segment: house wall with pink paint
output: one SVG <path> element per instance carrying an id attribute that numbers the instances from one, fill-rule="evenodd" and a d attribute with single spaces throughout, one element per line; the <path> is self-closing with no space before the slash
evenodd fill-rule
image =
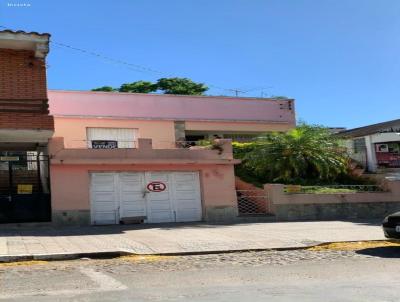
<path id="1" fill-rule="evenodd" d="M 172 147 L 175 140 L 174 122 L 165 120 L 136 120 L 112 118 L 78 117 L 56 117 L 56 128 L 54 137 L 63 137 L 66 148 L 87 148 L 87 128 L 129 128 L 137 130 L 137 138 L 151 138 L 153 141 L 153 145 L 158 148 L 168 147 Z"/>
<path id="2" fill-rule="evenodd" d="M 94 210 L 93 203 L 95 203 L 91 179 L 93 174 L 98 175 L 105 174 L 132 176 L 148 173 L 158 173 L 162 172 L 171 175 L 178 173 L 194 173 L 199 176 L 200 197 L 199 202 L 201 214 L 198 219 L 209 221 L 233 221 L 238 216 L 236 199 L 234 172 L 233 166 L 240 161 L 233 159 L 231 142 L 227 140 L 218 140 L 222 151 L 218 150 L 197 149 L 193 150 L 180 148 L 174 149 L 153 149 L 151 139 L 139 139 L 137 148 L 129 149 L 111 149 L 105 150 L 74 148 L 65 148 L 63 138 L 53 138 L 50 144 L 51 170 L 52 212 L 53 222 L 60 224 L 86 224 L 93 223 L 91 217 Z M 104 192 L 109 192 L 108 184 L 104 184 Z M 146 192 L 146 183 L 143 183 L 143 192 Z M 100 201 L 107 202 L 109 197 Z M 174 203 L 174 199 L 167 202 Z M 169 183 L 171 187 L 176 185 Z M 111 198 L 122 198 L 120 196 Z M 131 200 L 133 204 L 136 200 Z M 138 199 L 142 199 L 139 195 Z"/>
<path id="3" fill-rule="evenodd" d="M 73 116 L 117 117 L 159 120 L 225 121 L 250 122 L 295 124 L 294 108 L 294 100 L 290 99 L 285 100 L 277 99 L 253 98 L 198 96 L 171 95 L 159 94 L 119 93 L 82 91 L 59 91 L 51 90 L 48 92 L 50 103 L 50 111 L 52 115 Z"/>
<path id="4" fill-rule="evenodd" d="M 55 117 L 55 134 L 49 145 L 53 220 L 57 223 L 97 224 L 101 216 L 104 224 L 111 221 L 118 223 L 127 219 L 141 219 L 145 222 L 164 222 L 163 214 L 172 211 L 167 221 L 233 221 L 238 215 L 235 186 L 234 165 L 241 161 L 233 159 L 231 141 L 226 139 L 216 140 L 217 149 L 176 145 L 176 141 L 189 136 L 209 135 L 254 134 L 270 131 L 285 131 L 295 126 L 294 100 L 283 100 L 219 97 L 162 95 L 70 91 L 49 91 L 50 112 Z M 127 139 L 135 142 L 126 146 L 118 137 L 118 147 L 114 149 L 96 149 L 90 133 L 95 130 L 100 133 L 118 131 L 135 134 Z M 148 192 L 148 186 L 155 182 L 161 182 L 165 179 L 169 198 L 165 199 L 166 193 Z M 144 203 L 147 210 L 139 215 L 138 207 Z M 115 138 L 99 136 L 108 143 Z M 194 201 L 189 201 L 191 195 L 200 197 Z M 196 206 L 195 201 L 200 207 L 190 216 Z M 118 216 L 114 221 L 111 213 Z M 157 207 L 157 214 L 151 213 Z"/>
<path id="5" fill-rule="evenodd" d="M 52 176 L 52 196 L 53 200 L 52 207 L 54 224 L 90 224 L 90 212 L 91 208 L 90 195 L 90 174 L 95 172 L 102 173 L 113 172 L 124 173 L 146 171 L 194 171 L 199 172 L 202 195 L 201 205 L 202 209 L 202 220 L 219 222 L 228 220 L 233 220 L 237 215 L 236 195 L 234 179 L 234 173 L 232 165 L 179 164 L 171 165 L 162 164 L 156 165 L 147 164 L 138 166 L 124 165 L 53 165 L 51 170 Z"/>
<path id="6" fill-rule="evenodd" d="M 55 136 L 63 136 L 67 146 L 73 146 L 87 139 L 85 127 L 125 127 L 138 129 L 138 137 L 153 139 L 154 148 L 167 148 L 178 140 L 190 140 L 207 139 L 216 135 L 220 137 L 233 138 L 243 135 L 254 136 L 264 132 L 273 131 L 287 131 L 295 126 L 295 119 L 294 100 L 219 97 L 120 93 L 114 93 L 79 91 L 49 91 L 50 113 L 54 115 L 57 123 Z"/>

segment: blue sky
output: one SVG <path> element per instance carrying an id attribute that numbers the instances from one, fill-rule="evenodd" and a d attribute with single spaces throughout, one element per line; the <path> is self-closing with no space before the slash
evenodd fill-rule
<path id="1" fill-rule="evenodd" d="M 233 95 L 232 91 L 219 88 L 250 90 L 245 96 L 276 95 L 296 98 L 297 118 L 307 122 L 333 126 L 353 127 L 393 119 L 400 118 L 400 0 L 179 0 L 114 0 L 58 1 L 34 0 L 8 1 L 0 0 L 0 24 L 10 28 L 51 33 L 54 41 L 91 51 L 161 72 L 154 72 L 118 64 L 52 44 L 48 61 L 48 86 L 52 89 L 72 89 L 85 90 L 104 85 L 118 86 L 123 83 L 141 80 L 153 80 L 167 76 L 187 77 L 214 86 L 208 93 L 216 95 Z M 30 4 L 27 7 L 8 6 L 15 3 Z"/>

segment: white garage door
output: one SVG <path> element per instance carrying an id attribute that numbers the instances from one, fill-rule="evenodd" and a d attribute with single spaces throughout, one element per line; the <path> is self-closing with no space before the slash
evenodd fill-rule
<path id="1" fill-rule="evenodd" d="M 93 223 L 99 222 L 102 224 L 113 224 L 117 223 L 118 219 L 117 213 L 118 205 L 118 195 L 116 191 L 116 179 L 114 173 L 98 173 L 92 174 L 91 181 L 91 198 L 92 202 L 91 217 Z"/>
<path id="2" fill-rule="evenodd" d="M 119 223 L 122 218 L 141 217 L 148 223 L 177 222 L 200 221 L 202 216 L 199 177 L 198 172 L 129 172 L 125 173 L 91 173 L 91 215 L 93 224 L 114 224 Z"/>

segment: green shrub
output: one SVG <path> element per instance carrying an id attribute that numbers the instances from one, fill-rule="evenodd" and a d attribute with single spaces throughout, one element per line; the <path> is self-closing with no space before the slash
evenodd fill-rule
<path id="1" fill-rule="evenodd" d="M 367 181 L 359 177 L 351 175 L 350 160 L 342 141 L 331 134 L 325 127 L 302 124 L 296 128 L 285 133 L 280 132 L 268 133 L 259 137 L 252 142 L 245 143 L 233 142 L 233 153 L 235 158 L 242 160 L 242 164 L 238 165 L 235 169 L 236 175 L 243 179 L 257 185 L 265 183 L 278 183 L 308 185 L 351 184 L 365 184 Z"/>

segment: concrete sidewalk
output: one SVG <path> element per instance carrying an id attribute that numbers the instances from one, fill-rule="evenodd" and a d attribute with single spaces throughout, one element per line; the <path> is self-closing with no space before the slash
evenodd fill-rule
<path id="1" fill-rule="evenodd" d="M 359 221 L 355 222 L 333 221 L 324 221 L 322 222 L 291 222 L 269 223 L 254 223 L 223 225 L 201 223 L 191 224 L 171 224 L 115 226 L 70 227 L 66 228 L 38 227 L 3 227 L 0 231 L 0 261 L 12 261 L 34 256 L 34 259 L 64 259 L 68 256 L 97 253 L 123 252 L 139 254 L 163 254 L 212 252 L 240 250 L 299 248 L 327 242 L 346 241 L 379 240 L 385 239 L 378 221 Z"/>

